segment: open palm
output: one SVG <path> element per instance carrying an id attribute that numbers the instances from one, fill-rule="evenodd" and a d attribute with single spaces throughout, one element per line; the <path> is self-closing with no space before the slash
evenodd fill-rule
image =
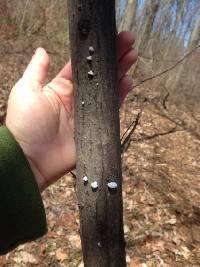
<path id="1" fill-rule="evenodd" d="M 49 58 L 44 49 L 40 48 L 36 51 L 23 76 L 16 84 L 12 90 L 9 98 L 7 115 L 6 120 L 6 125 L 22 148 L 29 162 L 34 173 L 40 189 L 42 191 L 50 184 L 63 175 L 74 168 L 76 155 L 75 154 L 74 131 L 74 92 L 72 78 L 71 62 L 68 62 L 64 68 L 60 72 L 51 82 L 45 85 L 46 78 L 49 67 Z M 121 103 L 132 86 L 132 79 L 125 74 L 136 60 L 137 56 L 135 52 L 132 48 L 134 42 L 134 38 L 132 34 L 127 32 L 123 32 L 118 35 L 118 58 L 120 101 Z"/>

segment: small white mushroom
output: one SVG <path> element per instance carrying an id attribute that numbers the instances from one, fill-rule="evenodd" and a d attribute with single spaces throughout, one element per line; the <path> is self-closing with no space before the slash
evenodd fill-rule
<path id="1" fill-rule="evenodd" d="M 84 108 L 85 103 L 83 100 L 82 103 L 81 103 Z"/>
<path id="2" fill-rule="evenodd" d="M 92 189 L 97 189 L 98 188 L 98 184 L 96 180 L 95 182 L 92 182 L 91 185 Z"/>
<path id="3" fill-rule="evenodd" d="M 91 69 L 88 73 L 88 74 L 90 77 L 94 77 L 94 73 Z"/>
<path id="4" fill-rule="evenodd" d="M 98 81 L 96 84 L 97 88 L 99 85 Z"/>
<path id="5" fill-rule="evenodd" d="M 110 182 L 106 185 L 111 189 L 116 189 L 118 186 L 116 182 Z"/>
<path id="6" fill-rule="evenodd" d="M 87 61 L 90 62 L 93 60 L 92 56 L 91 55 L 87 57 Z"/>
<path id="7" fill-rule="evenodd" d="M 95 51 L 93 47 L 94 46 L 90 46 L 89 48 L 89 52 L 92 53 L 96 52 Z"/>
<path id="8" fill-rule="evenodd" d="M 97 244 L 98 247 L 101 248 L 101 243 L 100 240 Z"/>
<path id="9" fill-rule="evenodd" d="M 83 179 L 84 182 L 88 182 L 88 177 L 86 176 L 84 176 Z"/>

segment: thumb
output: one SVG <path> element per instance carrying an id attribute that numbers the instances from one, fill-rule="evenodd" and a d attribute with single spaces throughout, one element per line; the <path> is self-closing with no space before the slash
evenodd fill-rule
<path id="1" fill-rule="evenodd" d="M 50 60 L 49 61 L 49 57 L 45 50 L 42 48 L 38 48 L 35 53 L 27 67 L 23 75 L 23 79 L 40 83 L 42 86 L 45 82 L 46 78 L 48 72 Z"/>

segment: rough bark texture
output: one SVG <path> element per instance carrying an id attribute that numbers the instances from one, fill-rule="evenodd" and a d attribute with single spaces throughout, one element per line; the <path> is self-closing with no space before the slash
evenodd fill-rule
<path id="1" fill-rule="evenodd" d="M 80 213 L 81 236 L 82 242 L 84 262 L 86 267 L 117 267 L 126 266 L 125 259 L 125 247 L 123 231 L 122 183 L 121 174 L 121 161 L 119 127 L 119 111 L 117 81 L 116 58 L 116 37 L 115 4 L 115 0 L 69 0 L 70 35 L 72 56 L 73 74 L 76 92 L 75 104 L 76 108 L 76 131 L 75 135 L 77 150 L 77 191 Z M 107 182 L 116 182 L 118 185 L 117 189 L 108 189 Z M 98 187 L 95 191 L 91 187 L 91 183 L 97 181 Z M 88 176 L 88 183 L 83 182 L 83 176 Z M 88 56 L 92 56 L 92 61 L 87 59 Z"/>

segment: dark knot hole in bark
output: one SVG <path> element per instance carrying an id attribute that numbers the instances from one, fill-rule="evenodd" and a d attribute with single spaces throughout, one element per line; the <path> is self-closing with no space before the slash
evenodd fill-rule
<path id="1" fill-rule="evenodd" d="M 81 38 L 85 38 L 83 39 L 87 38 L 91 30 L 91 24 L 89 20 L 87 19 L 80 19 L 78 23 L 78 30 Z"/>

